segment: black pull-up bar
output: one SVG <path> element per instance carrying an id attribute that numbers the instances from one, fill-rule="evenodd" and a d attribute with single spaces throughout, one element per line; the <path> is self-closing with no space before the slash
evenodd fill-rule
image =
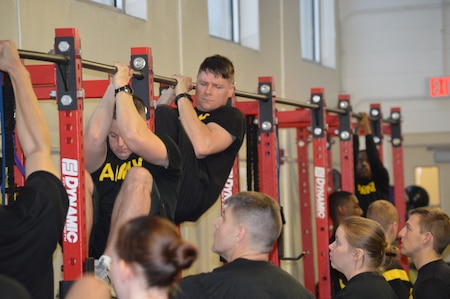
<path id="1" fill-rule="evenodd" d="M 70 59 L 68 56 L 25 50 L 18 50 L 19 56 L 24 59 L 29 59 L 66 65 L 70 63 Z M 114 66 L 87 60 L 81 60 L 82 64 L 82 67 L 93 70 L 111 74 L 115 74 L 118 68 Z M 283 104 L 302 108 L 315 109 L 319 108 L 317 104 L 303 103 L 292 100 L 275 97 L 275 102 L 279 104 Z M 265 102 L 269 100 L 267 96 L 260 94 L 236 90 L 234 95 L 241 97 L 264 101 Z M 160 83 L 173 86 L 177 84 L 176 79 L 162 76 L 154 75 L 154 81 Z M 343 109 L 326 107 L 326 111 L 338 114 L 344 114 L 347 112 Z M 133 78 L 142 79 L 146 76 L 143 71 L 133 70 Z M 352 113 L 352 117 L 359 119 L 362 117 L 360 113 Z M 395 120 L 386 119 L 382 122 L 395 123 Z M 195 83 L 193 83 L 194 87 L 195 89 Z"/>
<path id="2" fill-rule="evenodd" d="M 34 60 L 50 62 L 67 65 L 70 61 L 70 58 L 67 56 L 38 52 L 25 50 L 18 50 L 19 56 L 24 59 L 30 59 Z M 113 65 L 109 65 L 91 61 L 87 60 L 82 60 L 82 67 L 93 70 L 107 73 L 111 74 L 115 74 L 117 72 L 117 68 Z M 133 77 L 136 77 L 138 79 L 142 79 L 145 77 L 143 72 L 139 71 L 133 70 Z"/>
<path id="3" fill-rule="evenodd" d="M 19 56 L 24 59 L 29 59 L 41 61 L 51 62 L 61 64 L 68 64 L 70 60 L 68 56 L 65 56 L 52 54 L 40 52 L 25 50 L 18 50 Z"/>
<path id="4" fill-rule="evenodd" d="M 248 92 L 236 90 L 235 93 L 236 96 L 254 99 L 263 101 L 265 102 L 269 100 L 267 96 L 259 94 Z M 173 78 L 165 77 L 154 75 L 154 80 L 155 82 L 165 84 L 170 86 L 174 86 L 177 84 L 177 80 Z M 192 83 L 195 89 L 196 84 Z"/>

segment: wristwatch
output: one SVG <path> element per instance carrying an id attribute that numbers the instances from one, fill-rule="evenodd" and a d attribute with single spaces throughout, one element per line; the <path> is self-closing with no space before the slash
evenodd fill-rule
<path id="1" fill-rule="evenodd" d="M 193 102 L 193 100 L 190 94 L 186 93 L 180 93 L 182 94 L 178 94 L 175 98 L 174 102 L 177 107 L 178 105 L 178 100 L 184 97 L 185 98 L 186 98 L 192 102 Z"/>
<path id="2" fill-rule="evenodd" d="M 131 86 L 127 84 L 128 85 L 125 85 L 116 89 L 115 90 L 115 95 L 116 97 L 118 93 L 123 91 L 131 95 L 135 94 L 134 93 L 134 92 Z"/>

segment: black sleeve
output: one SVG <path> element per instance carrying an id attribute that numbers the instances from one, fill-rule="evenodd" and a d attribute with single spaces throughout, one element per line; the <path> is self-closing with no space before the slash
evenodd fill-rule
<path id="1" fill-rule="evenodd" d="M 221 126 L 237 139 L 239 140 L 239 143 L 242 143 L 245 133 L 246 124 L 245 121 L 245 117 L 241 111 L 234 107 L 224 106 L 217 109 L 212 116 L 205 119 L 204 123 L 214 122 Z"/>
<path id="2" fill-rule="evenodd" d="M 389 174 L 387 170 L 384 166 L 380 158 L 379 153 L 375 144 L 373 140 L 373 135 L 366 135 L 366 150 L 368 159 L 371 169 L 373 178 L 376 182 L 377 186 L 382 189 L 382 190 L 386 195 L 386 199 L 388 199 L 389 193 Z"/>

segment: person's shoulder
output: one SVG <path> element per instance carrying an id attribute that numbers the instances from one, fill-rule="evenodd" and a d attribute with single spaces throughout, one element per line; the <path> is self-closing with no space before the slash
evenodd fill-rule
<path id="1" fill-rule="evenodd" d="M 422 266 L 419 270 L 419 276 L 423 273 L 433 273 L 437 278 L 444 277 L 448 278 L 447 274 L 448 275 L 450 276 L 450 265 L 443 260 L 439 259 L 428 263 Z"/>
<path id="2" fill-rule="evenodd" d="M 432 298 L 450 298 L 450 280 L 430 278 L 429 278 L 413 285 L 413 299 Z"/>
<path id="3" fill-rule="evenodd" d="M 210 272 L 206 273 L 201 273 L 190 275 L 183 277 L 179 280 L 178 280 L 177 284 L 181 287 L 187 286 L 191 286 L 199 282 L 202 278 L 206 278 L 212 273 Z"/>
<path id="4" fill-rule="evenodd" d="M 244 117 L 244 116 L 243 112 L 236 107 L 228 105 L 223 105 L 211 111 L 210 112 L 210 113 L 219 114 L 231 114 L 236 115 L 240 117 Z"/>
<path id="5" fill-rule="evenodd" d="M 211 276 L 211 272 L 207 273 L 201 273 L 184 277 L 177 281 L 176 286 L 170 297 L 172 299 L 195 298 L 203 298 L 207 297 L 205 288 L 210 284 L 206 281 Z"/>

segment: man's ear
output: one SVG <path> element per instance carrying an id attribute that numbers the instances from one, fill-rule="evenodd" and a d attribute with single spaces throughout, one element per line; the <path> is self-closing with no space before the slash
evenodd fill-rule
<path id="1" fill-rule="evenodd" d="M 337 211 L 342 215 L 345 215 L 345 206 L 343 205 L 341 205 L 337 207 Z"/>
<path id="2" fill-rule="evenodd" d="M 399 222 L 395 221 L 394 222 L 390 224 L 388 229 L 386 233 L 386 235 L 387 237 L 393 235 L 397 237 L 399 229 L 398 231 L 398 223 Z"/>
<path id="3" fill-rule="evenodd" d="M 232 83 L 228 92 L 228 98 L 232 98 L 235 92 L 236 86 L 235 88 L 235 84 L 233 81 L 233 85 Z"/>
<path id="4" fill-rule="evenodd" d="M 245 237 L 247 233 L 247 227 L 243 224 L 242 223 L 237 226 L 237 233 L 235 239 L 236 243 L 241 242 Z"/>
<path id="5" fill-rule="evenodd" d="M 431 244 L 429 245 L 433 246 L 434 240 L 434 238 L 432 234 L 430 233 L 432 232 L 426 232 L 424 233 L 423 234 L 423 244 Z"/>

